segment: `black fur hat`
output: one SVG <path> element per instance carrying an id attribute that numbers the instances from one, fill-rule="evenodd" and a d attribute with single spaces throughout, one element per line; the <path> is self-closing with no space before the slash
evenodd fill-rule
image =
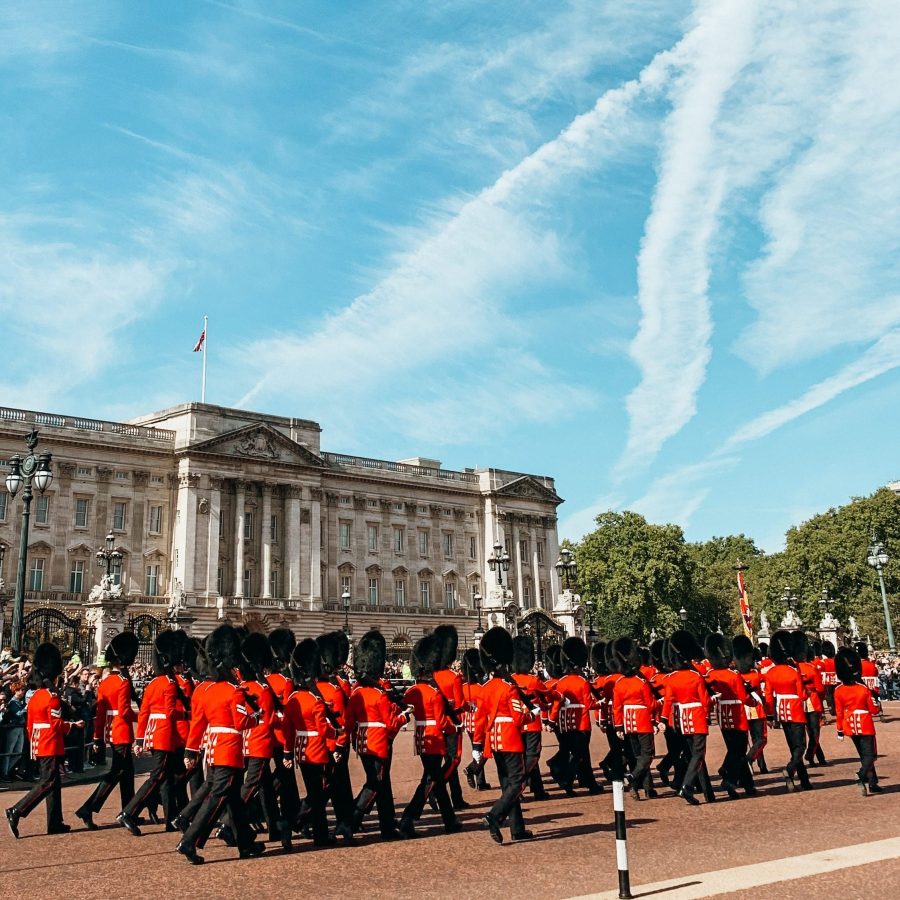
<path id="1" fill-rule="evenodd" d="M 169 673 L 173 666 L 181 662 L 181 645 L 173 630 L 166 630 L 158 633 L 154 642 L 153 651 L 153 668 L 157 675 Z"/>
<path id="2" fill-rule="evenodd" d="M 178 643 L 178 653 L 180 662 L 184 664 L 185 668 L 192 671 L 196 669 L 197 661 L 195 641 L 184 631 L 176 628 L 175 632 Z"/>
<path id="3" fill-rule="evenodd" d="M 618 638 L 611 642 L 611 652 L 619 672 L 626 676 L 633 676 L 639 671 L 641 664 L 640 648 L 630 637 L 624 636 Z"/>
<path id="4" fill-rule="evenodd" d="M 693 660 L 703 658 L 703 652 L 697 641 L 691 633 L 685 630 L 677 630 L 669 639 L 668 644 L 671 662 L 674 668 L 689 668 Z"/>
<path id="5" fill-rule="evenodd" d="M 338 668 L 345 666 L 348 662 L 350 651 L 350 643 L 348 635 L 342 630 L 338 630 L 334 632 L 336 636 L 338 644 Z"/>
<path id="6" fill-rule="evenodd" d="M 312 682 L 319 678 L 321 671 L 321 661 L 319 647 L 316 641 L 311 638 L 306 638 L 297 643 L 292 652 L 291 667 L 291 673 L 294 680 L 300 682 Z"/>
<path id="7" fill-rule="evenodd" d="M 808 661 L 809 655 L 809 641 L 807 635 L 801 630 L 796 630 L 790 633 L 790 642 L 789 644 L 791 657 L 798 663 Z"/>
<path id="8" fill-rule="evenodd" d="M 386 659 L 386 644 L 385 639 L 379 631 L 370 631 L 363 635 L 357 646 L 354 661 L 354 666 L 357 676 L 361 678 L 366 678 L 376 681 L 383 676 Z"/>
<path id="9" fill-rule="evenodd" d="M 222 624 L 209 634 L 206 640 L 205 648 L 210 670 L 222 680 L 226 678 L 228 673 L 239 665 L 241 657 L 241 641 L 237 630 L 229 624 Z"/>
<path id="10" fill-rule="evenodd" d="M 435 628 L 433 634 L 436 640 L 439 651 L 439 662 L 436 670 L 446 669 L 456 660 L 458 648 L 458 635 L 456 627 L 451 624 L 442 624 Z"/>
<path id="11" fill-rule="evenodd" d="M 560 645 L 556 644 L 552 644 L 546 650 L 544 656 L 545 665 L 551 678 L 560 678 L 564 675 L 562 661 L 562 649 Z"/>
<path id="12" fill-rule="evenodd" d="M 835 645 L 828 639 L 822 641 L 822 655 L 826 658 L 832 659 L 835 658 L 836 652 Z"/>
<path id="13" fill-rule="evenodd" d="M 733 652 L 732 643 L 723 635 L 716 633 L 708 635 L 705 640 L 704 649 L 706 657 L 714 668 L 719 669 L 724 669 L 729 667 L 733 658 Z"/>
<path id="14" fill-rule="evenodd" d="M 754 648 L 751 640 L 745 634 L 738 634 L 732 640 L 732 651 L 738 673 L 747 674 L 753 669 L 754 663 Z"/>
<path id="15" fill-rule="evenodd" d="M 59 648 L 54 643 L 46 642 L 39 645 L 34 652 L 33 669 L 44 682 L 54 682 L 62 674 L 64 666 Z"/>
<path id="16" fill-rule="evenodd" d="M 480 654 L 477 648 L 470 648 L 465 651 L 462 662 L 463 676 L 468 684 L 472 684 L 479 683 L 483 678 L 485 673 L 482 666 Z"/>
<path id="17" fill-rule="evenodd" d="M 588 658 L 588 651 L 587 646 L 583 639 L 579 637 L 573 636 L 568 638 L 563 642 L 562 649 L 562 658 L 564 665 L 573 668 L 582 668 L 587 664 Z"/>
<path id="18" fill-rule="evenodd" d="M 195 673 L 202 678 L 209 674 L 213 674 L 206 654 L 205 645 L 203 641 L 194 637 L 192 640 L 193 648 L 193 657 L 194 661 L 192 667 Z"/>
<path id="19" fill-rule="evenodd" d="M 621 674 L 618 659 L 613 651 L 613 646 L 614 642 L 610 641 L 604 645 L 604 660 L 609 673 L 614 674 Z"/>
<path id="20" fill-rule="evenodd" d="M 809 654 L 808 659 L 811 660 L 821 657 L 822 653 L 822 641 L 816 637 L 809 640 Z"/>
<path id="21" fill-rule="evenodd" d="M 107 662 L 126 667 L 133 665 L 139 651 L 140 643 L 136 635 L 130 631 L 123 631 L 113 637 L 107 646 L 104 653 Z"/>
<path id="22" fill-rule="evenodd" d="M 415 679 L 431 677 L 436 671 L 442 668 L 444 647 L 441 637 L 435 632 L 425 635 L 415 643 L 411 654 L 410 665 L 412 674 Z"/>
<path id="23" fill-rule="evenodd" d="M 639 651 L 641 658 L 641 666 L 652 666 L 652 656 L 650 651 L 648 647 L 639 647 Z"/>
<path id="24" fill-rule="evenodd" d="M 486 672 L 491 672 L 501 667 L 510 665 L 513 660 L 513 638 L 504 627 L 496 626 L 488 630 L 481 640 L 479 649 L 483 666 Z"/>
<path id="25" fill-rule="evenodd" d="M 517 635 L 513 640 L 513 655 L 512 672 L 519 674 L 527 674 L 531 672 L 535 663 L 535 650 L 533 641 L 531 637 L 527 635 Z"/>
<path id="26" fill-rule="evenodd" d="M 861 660 L 869 659 L 868 645 L 864 642 L 860 641 L 854 644 L 853 648 L 858 655 Z"/>
<path id="27" fill-rule="evenodd" d="M 777 665 L 787 664 L 788 660 L 791 659 L 792 641 L 791 634 L 786 630 L 779 630 L 771 635 L 769 646 L 769 654 L 773 662 Z"/>
<path id="28" fill-rule="evenodd" d="M 768 643 L 764 642 L 760 642 L 757 647 L 757 651 L 759 655 L 758 658 L 761 659 L 769 655 L 769 647 Z"/>
<path id="29" fill-rule="evenodd" d="M 604 675 L 609 674 L 605 659 L 605 654 L 606 642 L 600 642 L 593 643 L 590 649 L 590 657 L 591 667 L 596 675 Z"/>
<path id="30" fill-rule="evenodd" d="M 848 647 L 843 647 L 836 652 L 835 659 L 835 669 L 837 676 L 842 683 L 850 685 L 855 683 L 861 679 L 861 659 L 858 653 Z"/>
<path id="31" fill-rule="evenodd" d="M 243 675 L 246 666 L 251 671 L 244 677 L 261 678 L 266 670 L 272 671 L 274 664 L 274 659 L 270 644 L 266 635 L 258 632 L 254 632 L 247 635 L 242 642 L 241 647 L 242 660 L 241 669 Z"/>
<path id="32" fill-rule="evenodd" d="M 276 662 L 282 665 L 290 665 L 293 650 L 296 645 L 296 638 L 292 631 L 285 627 L 280 627 L 273 630 L 270 634 L 268 639 Z"/>
<path id="33" fill-rule="evenodd" d="M 322 673 L 327 677 L 335 673 L 340 667 L 340 647 L 336 632 L 330 632 L 319 636 L 316 639 L 320 652 Z"/>
<path id="34" fill-rule="evenodd" d="M 665 645 L 666 641 L 658 638 L 651 642 L 649 649 L 653 664 L 660 669 L 666 669 L 666 661 L 664 657 Z"/>

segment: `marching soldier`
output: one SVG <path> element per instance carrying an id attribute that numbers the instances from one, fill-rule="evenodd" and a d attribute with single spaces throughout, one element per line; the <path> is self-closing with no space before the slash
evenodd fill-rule
<path id="1" fill-rule="evenodd" d="M 521 689 L 523 701 L 529 705 L 534 716 L 533 721 L 523 726 L 523 738 L 525 746 L 525 780 L 532 792 L 533 798 L 537 801 L 550 800 L 550 795 L 544 788 L 539 765 L 542 746 L 542 714 L 545 709 L 550 710 L 553 701 L 560 696 L 554 691 L 549 691 L 543 681 L 533 674 L 535 654 L 532 638 L 526 635 L 519 635 L 514 638 L 514 654 L 512 679 Z"/>
<path id="2" fill-rule="evenodd" d="M 297 782 L 292 770 L 288 771 L 284 764 L 285 755 L 292 751 L 285 747 L 281 726 L 282 713 L 280 708 L 276 713 L 276 719 L 273 728 L 274 745 L 273 750 L 274 778 L 282 820 L 288 823 L 290 829 L 297 830 L 299 825 L 300 803 Z M 290 667 L 293 650 L 296 644 L 296 638 L 290 629 L 282 627 L 273 630 L 268 637 L 273 656 L 273 669 L 265 678 L 283 707 L 293 691 L 293 685 L 290 679 Z"/>
<path id="3" fill-rule="evenodd" d="M 662 782 L 665 786 L 670 786 L 669 772 L 677 766 L 685 750 L 682 737 L 670 723 L 661 722 L 665 691 L 665 682 L 671 671 L 665 659 L 667 642 L 662 639 L 656 639 L 651 644 L 650 649 L 656 673 L 651 680 L 650 685 L 657 703 L 656 717 L 658 722 L 663 726 L 663 734 L 666 747 L 666 751 L 655 768 Z"/>
<path id="4" fill-rule="evenodd" d="M 880 712 L 871 690 L 863 681 L 861 659 L 856 652 L 848 648 L 843 648 L 835 655 L 835 665 L 841 684 L 835 689 L 834 696 L 836 712 L 837 738 L 842 741 L 846 733 L 850 735 L 859 755 L 861 768 L 857 772 L 859 788 L 864 796 L 884 792 L 878 783 L 875 763 L 877 756 L 876 731 L 873 717 Z"/>
<path id="5" fill-rule="evenodd" d="M 101 743 L 112 747 L 112 757 L 110 767 L 90 796 L 74 814 L 84 822 L 88 830 L 98 829 L 92 817 L 99 812 L 115 787 L 119 786 L 122 811 L 129 804 L 135 793 L 132 747 L 134 740 L 134 724 L 137 718 L 132 708 L 132 701 L 135 695 L 128 668 L 135 662 L 140 643 L 133 632 L 126 631 L 115 635 L 104 651 L 111 672 L 99 683 L 94 728 L 94 747 L 99 750 Z"/>
<path id="6" fill-rule="evenodd" d="M 477 648 L 470 648 L 464 652 L 463 661 L 463 674 L 464 678 L 463 693 L 466 704 L 463 716 L 463 726 L 468 736 L 471 745 L 474 740 L 474 722 L 478 706 L 480 702 L 482 685 L 485 675 L 481 665 L 480 655 Z M 491 785 L 486 780 L 484 773 L 484 764 L 478 765 L 473 760 L 464 770 L 469 785 L 472 789 L 480 791 L 490 789 Z"/>
<path id="7" fill-rule="evenodd" d="M 867 643 L 859 641 L 854 646 L 855 651 L 860 658 L 861 672 L 861 679 L 863 684 L 870 689 L 877 706 L 879 707 L 879 714 L 883 716 L 883 709 L 881 704 L 880 687 L 880 681 L 878 675 L 878 669 L 876 663 L 869 659 L 869 653 Z"/>
<path id="8" fill-rule="evenodd" d="M 806 723 L 807 743 L 805 758 L 807 766 L 815 764 L 828 765 L 821 745 L 820 738 L 824 707 L 824 685 L 817 668 L 810 660 L 810 646 L 806 635 L 802 630 L 793 631 L 791 640 L 792 655 L 800 672 L 807 693 L 806 708 Z"/>
<path id="9" fill-rule="evenodd" d="M 749 698 L 745 708 L 748 722 L 749 746 L 746 756 L 747 766 L 757 765 L 760 773 L 766 774 L 768 770 L 763 752 L 767 742 L 767 725 L 764 698 L 764 685 L 763 678 L 754 663 L 754 648 L 751 640 L 744 635 L 738 635 L 733 638 L 732 647 L 736 670 L 742 679 Z"/>
<path id="10" fill-rule="evenodd" d="M 447 705 L 446 740 L 446 752 L 444 770 L 444 778 L 447 783 L 451 800 L 455 810 L 467 809 L 469 805 L 463 797 L 458 772 L 462 752 L 461 731 L 465 701 L 463 693 L 463 684 L 461 676 L 450 668 L 456 657 L 458 649 L 458 633 L 454 625 L 440 625 L 435 629 L 434 634 L 440 649 L 439 667 L 433 674 L 434 680 L 446 700 Z"/>
<path id="11" fill-rule="evenodd" d="M 835 662 L 836 649 L 833 643 L 827 639 L 821 642 L 821 655 L 818 661 L 818 667 L 824 688 L 827 706 L 831 714 L 835 716 L 834 693 L 838 680 L 836 673 Z"/>
<path id="12" fill-rule="evenodd" d="M 66 834 L 71 827 L 63 822 L 61 796 L 61 767 L 64 756 L 64 737 L 73 728 L 83 728 L 83 721 L 67 721 L 63 719 L 63 709 L 58 693 L 58 680 L 63 671 L 63 663 L 59 650 L 53 643 L 43 643 L 36 648 L 33 661 L 33 678 L 38 688 L 28 700 L 26 730 L 30 738 L 31 758 L 39 762 L 39 779 L 29 793 L 5 811 L 9 829 L 15 838 L 19 837 L 18 825 L 21 819 L 26 818 L 41 801 L 46 801 L 47 815 L 47 834 Z"/>

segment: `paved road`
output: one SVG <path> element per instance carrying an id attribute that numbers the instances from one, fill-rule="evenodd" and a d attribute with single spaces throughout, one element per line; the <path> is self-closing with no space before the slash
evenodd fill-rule
<path id="1" fill-rule="evenodd" d="M 233 851 L 210 841 L 204 867 L 192 867 L 172 851 L 177 837 L 150 826 L 142 838 L 133 838 L 115 824 L 112 802 L 98 819 L 102 830 L 50 837 L 40 833 L 44 825 L 42 809 L 22 824 L 20 842 L 0 833 L 0 881 L 5 896 L 100 898 L 113 895 L 187 897 L 203 893 L 220 898 L 273 897 L 312 891 L 320 898 L 418 898 L 432 893 L 441 879 L 455 898 L 485 897 L 484 877 L 503 885 L 486 890 L 513 900 L 601 895 L 617 886 L 610 793 L 569 799 L 553 788 L 550 802 L 526 803 L 526 818 L 537 839 L 528 843 L 495 845 L 477 825 L 496 792 L 466 793 L 474 807 L 461 815 L 470 829 L 456 836 L 443 836 L 436 816 L 425 817 L 416 842 L 380 842 L 374 833 L 363 835 L 357 847 L 316 851 L 303 841 L 291 856 L 274 849 L 258 860 L 237 861 Z M 856 763 L 851 742 L 837 743 L 832 726 L 826 729 L 823 743 L 832 765 L 811 770 L 816 791 L 787 795 L 778 775 L 759 778 L 760 797 L 691 808 L 665 790 L 657 801 L 628 802 L 630 853 L 634 894 L 641 895 L 640 886 L 673 880 L 684 887 L 703 877 L 690 895 L 670 886 L 646 895 L 676 900 L 681 896 L 762 896 L 773 888 L 722 893 L 723 888 L 743 888 L 748 882 L 729 883 L 730 870 L 752 865 L 751 874 L 772 872 L 774 861 L 860 844 L 847 859 L 865 858 L 863 844 L 900 836 L 900 703 L 888 704 L 889 722 L 879 730 L 879 771 L 887 793 L 864 799 L 853 786 Z M 857 884 L 876 885 L 881 895 L 900 889 L 900 865 L 895 858 L 821 874 L 820 857 L 786 864 L 787 872 L 804 865 L 802 880 L 779 881 L 776 892 L 782 900 L 820 895 L 862 896 Z M 399 810 L 413 792 L 420 766 L 411 754 L 411 734 L 398 737 L 393 778 Z M 91 788 L 73 784 L 62 793 L 67 821 L 78 823 L 72 812 Z M 782 734 L 771 731 L 767 759 L 776 771 L 787 757 Z M 712 736 L 708 756 L 714 772 L 724 752 L 720 739 Z M 592 741 L 597 759 L 604 739 L 596 732 Z M 353 761 L 354 785 L 361 782 L 361 768 Z M 6 792 L 1 798 L 9 805 L 20 795 Z M 552 752 L 553 737 L 548 736 L 545 756 Z"/>

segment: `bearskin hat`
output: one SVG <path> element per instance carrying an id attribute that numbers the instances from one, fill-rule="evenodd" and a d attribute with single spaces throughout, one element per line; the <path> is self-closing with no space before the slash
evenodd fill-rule
<path id="1" fill-rule="evenodd" d="M 222 624 L 207 636 L 205 648 L 210 670 L 221 678 L 225 678 L 228 672 L 238 666 L 241 658 L 241 642 L 237 630 L 229 624 Z"/>
<path id="2" fill-rule="evenodd" d="M 290 665 L 293 650 L 296 645 L 296 639 L 292 631 L 284 626 L 273 630 L 269 636 L 269 641 L 275 661 L 283 665 Z"/>
<path id="3" fill-rule="evenodd" d="M 491 672 L 501 667 L 508 666 L 512 663 L 514 652 L 512 636 L 504 627 L 496 626 L 488 630 L 480 641 L 479 651 L 481 655 L 482 664 L 486 672 Z"/>
<path id="4" fill-rule="evenodd" d="M 638 672 L 641 666 L 641 659 L 640 648 L 630 637 L 624 636 L 616 639 L 609 645 L 618 670 L 625 676 L 633 676 Z"/>
<path id="5" fill-rule="evenodd" d="M 620 674 L 619 664 L 618 660 L 613 652 L 613 640 L 604 645 L 604 660 L 608 671 L 613 674 Z"/>
<path id="6" fill-rule="evenodd" d="M 844 647 L 836 652 L 835 659 L 835 671 L 841 682 L 848 685 L 857 682 L 861 677 L 861 659 L 858 653 L 848 647 Z"/>
<path id="7" fill-rule="evenodd" d="M 724 669 L 729 667 L 733 658 L 733 650 L 732 643 L 722 634 L 714 633 L 707 636 L 704 643 L 704 649 L 706 657 L 714 668 L 719 669 Z"/>
<path id="8" fill-rule="evenodd" d="M 587 664 L 588 658 L 588 651 L 587 646 L 583 639 L 579 637 L 573 636 L 568 638 L 563 642 L 562 649 L 562 658 L 564 665 L 574 668 L 582 668 Z"/>
<path id="9" fill-rule="evenodd" d="M 338 644 L 338 668 L 345 666 L 348 661 L 350 653 L 350 643 L 348 635 L 342 629 L 334 632 L 336 636 Z"/>
<path id="10" fill-rule="evenodd" d="M 597 675 L 605 675 L 610 673 L 606 662 L 605 656 L 606 642 L 601 641 L 593 644 L 590 651 L 591 663 L 591 667 Z"/>
<path id="11" fill-rule="evenodd" d="M 760 642 L 757 647 L 756 656 L 757 661 L 769 656 L 769 644 L 765 642 Z"/>
<path id="12" fill-rule="evenodd" d="M 166 630 L 158 633 L 154 642 L 153 651 L 153 667 L 157 675 L 169 672 L 173 666 L 181 662 L 181 646 L 175 632 L 171 630 Z"/>
<path id="13" fill-rule="evenodd" d="M 436 631 L 424 636 L 416 642 L 411 653 L 410 664 L 412 674 L 415 679 L 427 678 L 442 667 L 444 647 L 441 637 Z"/>
<path id="14" fill-rule="evenodd" d="M 560 645 L 556 644 L 552 644 L 546 650 L 544 655 L 546 668 L 551 678 L 560 678 L 564 675 L 562 661 L 562 649 Z"/>
<path id="15" fill-rule="evenodd" d="M 360 640 L 357 646 L 354 661 L 354 668 L 358 677 L 370 679 L 376 681 L 383 676 L 386 659 L 386 644 L 385 639 L 379 631 L 368 631 Z"/>
<path id="16" fill-rule="evenodd" d="M 324 675 L 329 676 L 335 673 L 340 667 L 339 659 L 340 657 L 340 647 L 336 632 L 331 632 L 318 636 L 316 639 L 320 652 L 321 668 Z"/>
<path id="17" fill-rule="evenodd" d="M 822 641 L 822 645 L 821 652 L 824 657 L 831 659 L 835 658 L 836 652 L 835 645 L 828 639 Z"/>
<path id="18" fill-rule="evenodd" d="M 754 661 L 754 648 L 751 640 L 745 634 L 738 634 L 732 640 L 732 652 L 738 673 L 747 674 L 753 669 Z"/>
<path id="19" fill-rule="evenodd" d="M 192 671 L 196 669 L 197 661 L 195 641 L 185 632 L 180 629 L 176 629 L 175 633 L 178 641 L 178 651 L 179 661 L 184 664 L 185 668 Z"/>
<path id="20" fill-rule="evenodd" d="M 702 658 L 703 652 L 699 644 L 692 634 L 685 630 L 676 630 L 668 640 L 669 657 L 673 668 L 689 668 L 693 660 Z"/>
<path id="21" fill-rule="evenodd" d="M 789 645 L 791 657 L 797 662 L 804 662 L 808 660 L 809 648 L 809 641 L 807 635 L 801 630 L 796 630 L 791 632 Z"/>
<path id="22" fill-rule="evenodd" d="M 652 666 L 652 656 L 648 647 L 639 646 L 639 651 L 641 658 L 641 666 Z"/>
<path id="23" fill-rule="evenodd" d="M 59 648 L 54 643 L 46 642 L 39 645 L 34 652 L 33 669 L 44 681 L 53 682 L 62 674 L 64 666 Z"/>
<path id="24" fill-rule="evenodd" d="M 243 674 L 246 665 L 251 671 L 250 675 L 244 677 L 261 677 L 266 669 L 271 671 L 274 665 L 274 659 L 270 644 L 266 635 L 258 632 L 252 632 L 242 641 L 241 648 L 242 661 L 241 668 Z"/>
<path id="25" fill-rule="evenodd" d="M 436 627 L 433 633 L 440 651 L 440 656 L 437 670 L 449 668 L 456 659 L 458 648 L 458 635 L 456 627 L 451 624 L 443 624 Z"/>
<path id="26" fill-rule="evenodd" d="M 860 641 L 861 642 L 856 642 L 853 646 L 853 648 L 860 658 L 862 660 L 868 659 L 869 657 L 868 645 L 864 642 Z"/>
<path id="27" fill-rule="evenodd" d="M 463 675 L 467 683 L 472 684 L 479 683 L 485 675 L 482 665 L 480 654 L 477 648 L 469 648 L 464 652 L 462 663 Z"/>
<path id="28" fill-rule="evenodd" d="M 192 667 L 195 673 L 200 677 L 204 677 L 208 674 L 213 674 L 207 657 L 204 641 L 196 638 L 192 638 L 193 650 L 193 656 L 194 662 Z"/>
<path id="29" fill-rule="evenodd" d="M 535 650 L 533 641 L 531 637 L 527 635 L 517 635 L 513 640 L 513 654 L 512 671 L 518 674 L 527 674 L 531 672 L 535 663 Z"/>
<path id="30" fill-rule="evenodd" d="M 786 664 L 791 657 L 792 645 L 791 633 L 786 630 L 779 630 L 771 635 L 768 651 L 774 664 L 781 665 Z"/>
<path id="31" fill-rule="evenodd" d="M 316 641 L 311 638 L 306 638 L 296 644 L 292 652 L 291 667 L 291 673 L 294 680 L 300 682 L 312 682 L 319 678 L 321 671 L 321 661 L 319 647 Z"/>
<path id="32" fill-rule="evenodd" d="M 666 641 L 658 638 L 651 642 L 649 650 L 653 664 L 659 669 L 663 669 L 668 668 L 664 657 L 665 645 Z"/>
<path id="33" fill-rule="evenodd" d="M 124 631 L 114 636 L 105 649 L 104 654 L 107 662 L 127 667 L 133 664 L 139 651 L 140 643 L 136 635 L 130 631 Z"/>
<path id="34" fill-rule="evenodd" d="M 814 638 L 809 640 L 809 660 L 812 660 L 822 656 L 822 642 L 819 638 Z"/>

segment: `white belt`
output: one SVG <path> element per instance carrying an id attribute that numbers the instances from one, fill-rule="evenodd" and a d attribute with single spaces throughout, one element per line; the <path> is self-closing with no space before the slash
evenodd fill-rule
<path id="1" fill-rule="evenodd" d="M 385 723 L 375 721 L 377 722 L 358 722 L 357 725 L 358 727 L 383 728 L 387 727 Z"/>
<path id="2" fill-rule="evenodd" d="M 511 717 L 499 716 L 494 719 L 494 723 L 511 723 L 515 720 Z"/>
<path id="3" fill-rule="evenodd" d="M 857 709 L 852 711 L 852 715 L 856 716 L 861 715 L 871 715 L 870 710 L 866 709 Z"/>
<path id="4" fill-rule="evenodd" d="M 316 730 L 312 731 L 298 731 L 294 734 L 299 737 L 305 737 L 318 736 L 319 732 Z"/>
<path id="5" fill-rule="evenodd" d="M 148 715 L 150 720 L 155 719 L 160 720 L 169 718 L 168 714 L 158 713 L 152 713 Z"/>
<path id="6" fill-rule="evenodd" d="M 47 729 L 51 727 L 49 723 L 37 723 L 32 725 L 32 731 L 39 730 Z"/>
<path id="7" fill-rule="evenodd" d="M 234 734 L 239 735 L 243 732 L 233 728 L 224 726 L 211 726 L 206 730 L 210 734 Z"/>
<path id="8" fill-rule="evenodd" d="M 623 707 L 624 710 L 645 709 L 649 708 L 642 704 L 624 704 Z"/>
<path id="9" fill-rule="evenodd" d="M 107 710 L 106 713 L 107 717 L 111 717 L 119 715 L 119 714 L 118 710 Z"/>
<path id="10" fill-rule="evenodd" d="M 800 699 L 799 695 L 793 694 L 786 694 L 788 695 L 780 694 L 776 694 L 775 697 L 776 700 L 795 699 Z"/>
<path id="11" fill-rule="evenodd" d="M 415 723 L 417 727 L 433 726 L 437 726 L 437 721 L 433 719 L 428 719 L 424 720 L 416 720 Z"/>
<path id="12" fill-rule="evenodd" d="M 742 701 L 735 699 L 731 699 L 729 700 L 720 700 L 717 702 L 721 705 L 742 705 Z"/>
<path id="13" fill-rule="evenodd" d="M 579 703 L 569 703 L 563 708 L 568 709 L 575 709 L 584 708 L 584 705 Z"/>
<path id="14" fill-rule="evenodd" d="M 674 704 L 681 709 L 695 708 L 703 706 L 700 702 L 679 703 Z"/>

